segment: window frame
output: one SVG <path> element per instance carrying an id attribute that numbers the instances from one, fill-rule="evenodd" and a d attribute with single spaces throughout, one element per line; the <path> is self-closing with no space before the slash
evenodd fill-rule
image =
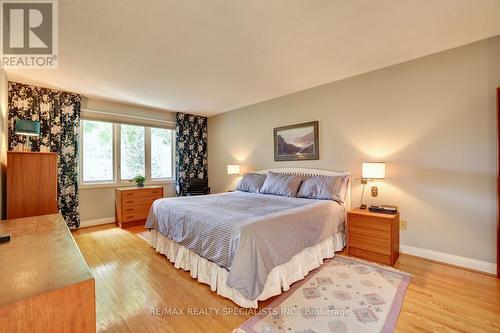
<path id="1" fill-rule="evenodd" d="M 171 134 L 171 163 L 172 177 L 168 178 L 151 178 L 151 130 L 152 126 L 137 125 L 125 123 L 118 123 L 107 121 L 87 119 L 81 119 L 79 132 L 80 134 L 79 143 L 79 185 L 81 189 L 91 188 L 114 187 L 123 187 L 136 186 L 131 182 L 121 178 L 121 125 L 129 125 L 143 127 L 145 130 L 145 171 L 146 185 L 160 185 L 174 183 L 176 179 L 175 160 L 175 150 L 176 136 L 175 129 L 171 129 L 162 127 L 153 127 L 162 129 L 169 130 Z M 84 141 L 82 121 L 94 121 L 108 123 L 112 123 L 113 132 L 112 136 L 113 140 L 112 148 L 113 152 L 113 180 L 109 181 L 83 181 L 83 149 Z"/>

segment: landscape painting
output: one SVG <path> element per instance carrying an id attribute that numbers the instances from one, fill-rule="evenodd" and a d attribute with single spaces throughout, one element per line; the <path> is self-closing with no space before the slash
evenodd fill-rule
<path id="1" fill-rule="evenodd" d="M 305 123 L 281 127 L 274 129 L 274 161 L 280 161 L 313 160 L 319 160 L 319 146 L 318 121 Z"/>

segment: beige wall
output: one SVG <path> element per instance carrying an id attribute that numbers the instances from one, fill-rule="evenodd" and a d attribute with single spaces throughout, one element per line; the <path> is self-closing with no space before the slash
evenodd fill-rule
<path id="1" fill-rule="evenodd" d="M 209 118 L 209 179 L 213 192 L 224 191 L 234 186 L 236 178 L 226 175 L 226 164 L 240 163 L 245 171 L 277 167 L 307 167 L 334 170 L 351 170 L 355 179 L 360 176 L 360 166 L 362 161 L 384 161 L 388 163 L 387 180 L 379 183 L 380 196 L 373 201 L 367 189 L 368 202 L 399 205 L 403 220 L 408 220 L 408 229 L 401 234 L 403 244 L 495 263 L 496 239 L 496 126 L 495 88 L 500 85 L 500 36 L 493 38 L 444 52 L 246 107 Z M 273 162 L 273 127 L 318 120 L 320 125 L 320 161 Z M 353 182 L 353 204 L 359 205 L 360 191 L 359 183 Z"/>
<path id="2" fill-rule="evenodd" d="M 89 188 L 80 190 L 80 213 L 82 222 L 90 221 L 100 219 L 110 218 L 115 216 L 115 188 Z M 176 195 L 174 183 L 164 185 L 164 197 L 171 197 Z"/>
<path id="3" fill-rule="evenodd" d="M 6 219 L 6 197 L 5 193 L 6 189 L 6 154 L 8 146 L 7 143 L 7 136 L 8 92 L 8 83 L 6 75 L 3 69 L 0 66 L 0 219 Z"/>
<path id="4" fill-rule="evenodd" d="M 115 216 L 115 199 L 114 188 L 107 187 L 95 188 L 82 188 L 80 190 L 80 216 L 83 223 L 93 220 L 110 218 Z M 82 109 L 88 109 L 96 111 L 100 111 L 117 114 L 117 121 L 120 121 L 120 115 L 138 116 L 167 121 L 175 121 L 175 113 L 131 105 L 99 100 L 84 98 L 82 102 Z M 175 183 L 164 184 L 164 196 L 175 196 Z"/>

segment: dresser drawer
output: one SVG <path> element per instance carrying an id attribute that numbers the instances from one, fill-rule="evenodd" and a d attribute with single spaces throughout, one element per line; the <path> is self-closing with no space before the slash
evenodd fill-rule
<path id="1" fill-rule="evenodd" d="M 141 214 L 145 213 L 149 213 L 151 206 L 151 204 L 147 205 L 128 205 L 123 207 L 122 210 L 122 214 L 132 214 L 141 213 Z"/>
<path id="2" fill-rule="evenodd" d="M 129 222 L 134 221 L 147 220 L 148 212 L 127 213 L 125 213 L 124 211 L 122 218 L 122 222 Z"/>
<path id="3" fill-rule="evenodd" d="M 348 254 L 351 255 L 362 258 L 374 261 L 385 264 L 392 265 L 391 259 L 391 255 L 385 255 L 366 250 L 356 248 L 352 247 L 349 247 L 349 249 Z"/>
<path id="4" fill-rule="evenodd" d="M 140 197 L 122 198 L 122 203 L 123 207 L 132 206 L 151 206 L 153 202 L 161 197 L 157 196 L 159 197 L 147 196 L 149 197 Z"/>
<path id="5" fill-rule="evenodd" d="M 163 189 L 161 188 L 156 188 L 152 189 L 137 189 L 133 190 L 123 191 L 122 198 L 136 198 L 152 196 L 157 197 L 161 197 L 163 193 Z"/>

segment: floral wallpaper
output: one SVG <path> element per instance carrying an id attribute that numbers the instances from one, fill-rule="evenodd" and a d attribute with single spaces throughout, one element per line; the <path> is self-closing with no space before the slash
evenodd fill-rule
<path id="1" fill-rule="evenodd" d="M 79 159 L 78 154 L 81 95 L 12 82 L 9 82 L 8 96 L 9 124 L 8 134 L 9 138 L 9 150 L 21 151 L 27 136 L 15 135 L 15 123 L 16 119 L 40 121 L 40 137 L 30 137 L 31 151 L 54 152 L 59 154 L 58 175 L 58 201 L 59 209 L 69 227 L 78 228 L 80 224 L 78 186 L 78 170 Z"/>
<path id="2" fill-rule="evenodd" d="M 181 113 L 177 113 L 176 126 L 176 182 L 177 193 L 180 197 L 186 195 L 186 191 L 190 179 L 195 178 L 203 179 L 208 177 L 207 166 L 207 117 Z"/>

